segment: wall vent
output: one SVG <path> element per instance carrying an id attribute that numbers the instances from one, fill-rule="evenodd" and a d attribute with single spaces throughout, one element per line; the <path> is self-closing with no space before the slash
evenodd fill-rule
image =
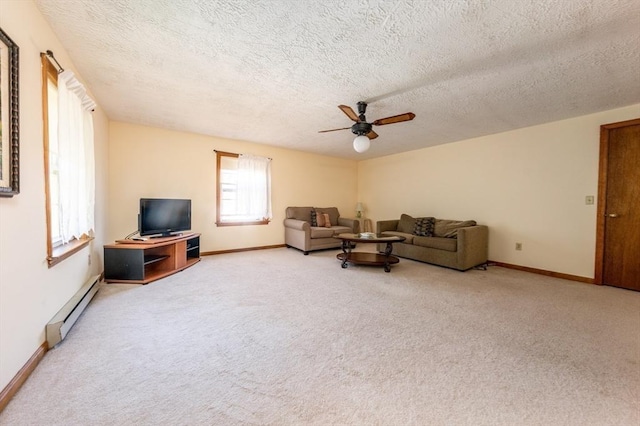
<path id="1" fill-rule="evenodd" d="M 62 308 L 51 320 L 46 327 L 46 338 L 50 349 L 54 347 L 63 340 L 91 300 L 97 292 L 99 288 L 98 282 L 101 276 L 97 275 L 90 278 L 66 304 Z"/>

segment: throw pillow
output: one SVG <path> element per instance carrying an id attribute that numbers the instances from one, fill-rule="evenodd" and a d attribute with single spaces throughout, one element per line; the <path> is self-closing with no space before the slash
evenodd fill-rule
<path id="1" fill-rule="evenodd" d="M 320 227 L 324 227 L 325 225 L 325 218 L 324 214 L 320 213 L 317 213 L 316 216 L 316 222 L 315 226 Z"/>
<path id="2" fill-rule="evenodd" d="M 415 221 L 416 219 L 408 215 L 404 214 L 401 215 L 397 228 L 397 231 L 403 233 L 412 234 L 414 230 L 415 225 Z"/>
<path id="3" fill-rule="evenodd" d="M 414 235 L 419 236 L 432 237 L 434 233 L 435 223 L 435 217 L 425 217 L 423 218 L 417 218 L 415 222 L 413 233 Z"/>
<path id="4" fill-rule="evenodd" d="M 318 215 L 325 213 L 329 215 L 331 225 L 334 226 L 338 225 L 339 216 L 340 216 L 337 208 L 333 207 L 329 207 L 323 208 L 316 207 L 313 209 L 315 209 Z"/>
<path id="5" fill-rule="evenodd" d="M 324 222 L 325 222 L 324 226 L 327 228 L 331 228 L 332 225 L 331 224 L 330 215 L 327 213 L 323 213 L 322 215 L 324 218 Z"/>
<path id="6" fill-rule="evenodd" d="M 317 213 L 315 210 L 311 210 L 311 226 L 316 227 L 318 226 L 317 217 Z"/>

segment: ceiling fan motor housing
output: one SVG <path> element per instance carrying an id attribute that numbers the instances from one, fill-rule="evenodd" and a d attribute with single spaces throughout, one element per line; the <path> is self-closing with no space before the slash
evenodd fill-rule
<path id="1" fill-rule="evenodd" d="M 351 128 L 352 133 L 356 134 L 357 135 L 365 135 L 372 131 L 372 125 L 369 123 L 362 121 L 354 124 Z"/>

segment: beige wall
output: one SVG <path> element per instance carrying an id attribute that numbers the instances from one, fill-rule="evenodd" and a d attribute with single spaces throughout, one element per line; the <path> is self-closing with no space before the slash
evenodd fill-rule
<path id="1" fill-rule="evenodd" d="M 94 113 L 96 165 L 96 238 L 91 245 L 49 270 L 46 260 L 46 241 L 41 93 L 41 69 L 39 53 L 51 49 L 63 66 L 70 69 L 74 68 L 65 51 L 32 2 L 28 0 L 2 1 L 0 3 L 0 26 L 19 47 L 20 113 L 20 193 L 12 198 L 0 198 L 0 389 L 4 388 L 35 352 L 45 339 L 44 331 L 46 324 L 90 276 L 102 272 L 102 247 L 105 237 L 108 126 L 106 116 L 99 109 Z M 88 264 L 88 255 L 92 255 L 92 264 Z"/>
<path id="2" fill-rule="evenodd" d="M 357 187 L 357 163 L 353 161 L 283 149 L 258 144 L 115 122 L 110 124 L 110 182 L 109 239 L 114 240 L 123 238 L 137 229 L 137 218 L 140 197 L 187 198 L 192 200 L 192 230 L 201 233 L 201 251 L 213 251 L 284 244 L 283 212 L 287 206 L 337 206 L 343 216 L 354 217 Z M 272 158 L 272 199 L 273 221 L 268 225 L 229 227 L 215 227 L 216 199 L 215 150 L 253 154 Z"/>
<path id="3" fill-rule="evenodd" d="M 585 277 L 594 278 L 596 205 L 585 205 L 585 196 L 597 194 L 600 125 L 640 117 L 640 104 L 629 107 L 424 149 L 361 162 L 358 166 L 359 198 L 365 205 L 367 216 L 375 220 L 399 218 L 401 213 L 450 219 L 473 219 L 490 227 L 489 256 L 492 260 Z M 515 242 L 523 243 L 523 251 L 515 251 Z"/>

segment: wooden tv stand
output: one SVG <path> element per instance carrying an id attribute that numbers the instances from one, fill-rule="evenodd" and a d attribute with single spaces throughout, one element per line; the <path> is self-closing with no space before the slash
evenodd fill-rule
<path id="1" fill-rule="evenodd" d="M 201 234 L 193 233 L 186 233 L 182 235 L 158 238 L 151 238 L 143 240 L 118 240 L 113 244 L 104 246 L 104 274 L 106 283 L 126 283 L 145 284 L 165 277 L 187 268 L 200 261 L 199 238 Z"/>

